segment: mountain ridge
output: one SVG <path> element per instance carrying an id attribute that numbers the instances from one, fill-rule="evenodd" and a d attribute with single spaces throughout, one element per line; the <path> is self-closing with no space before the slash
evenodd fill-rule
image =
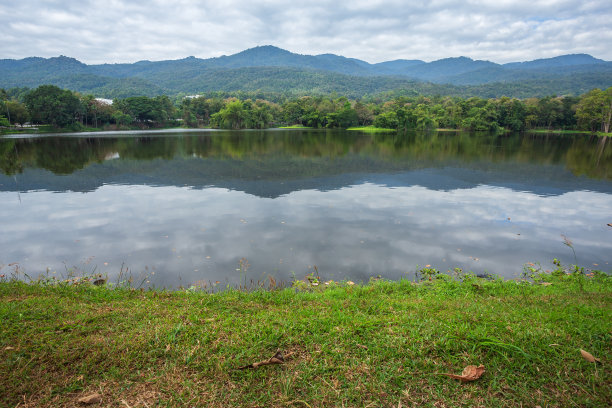
<path id="1" fill-rule="evenodd" d="M 424 90 L 453 94 L 465 91 L 454 88 L 469 86 L 483 86 L 487 93 L 493 85 L 501 89 L 512 83 L 526 84 L 539 80 L 549 84 L 548 93 L 578 93 L 589 87 L 612 86 L 612 63 L 586 54 L 570 54 L 528 61 L 499 64 L 484 60 L 474 60 L 466 56 L 445 58 L 430 62 L 400 59 L 371 64 L 365 61 L 333 54 L 306 55 L 298 54 L 270 45 L 248 48 L 233 55 L 202 59 L 191 56 L 182 59 L 155 61 L 142 60 L 135 63 L 101 64 L 87 65 L 73 58 L 62 55 L 50 58 L 30 57 L 19 60 L 0 59 L 0 87 L 32 87 L 49 83 L 75 90 L 91 92 L 103 97 L 123 97 L 138 94 L 150 96 L 161 92 L 169 94 L 235 90 L 239 88 L 252 89 L 254 82 L 270 92 L 307 93 L 306 83 L 311 83 L 312 89 L 348 93 L 355 96 L 399 89 L 411 89 L 418 93 Z M 523 90 L 522 94 L 529 94 L 529 90 Z M 130 88 L 124 89 L 126 83 L 130 84 Z M 536 91 L 531 96 L 540 96 Z"/>

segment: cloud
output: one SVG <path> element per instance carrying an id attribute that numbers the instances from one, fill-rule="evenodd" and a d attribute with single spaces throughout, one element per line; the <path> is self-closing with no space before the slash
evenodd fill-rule
<path id="1" fill-rule="evenodd" d="M 65 274 L 74 265 L 78 271 L 108 274 L 114 282 L 123 264 L 135 274 L 156 271 L 151 281 L 159 286 L 187 285 L 198 280 L 237 283 L 239 258 L 246 257 L 251 265 L 247 277 L 256 280 L 272 275 L 279 279 L 303 278 L 316 264 L 325 278 L 363 280 L 379 274 L 394 280 L 427 264 L 445 271 L 456 266 L 479 273 L 487 271 L 514 278 L 520 273 L 522 263 L 540 261 L 544 266 L 557 256 L 565 263 L 573 262 L 572 252 L 562 244 L 562 233 L 572 239 L 580 263 L 598 262 L 605 271 L 612 248 L 606 225 L 612 200 L 608 194 L 585 191 L 570 192 L 559 196 L 544 196 L 497 187 L 485 186 L 447 191 L 431 190 L 418 185 L 389 188 L 370 182 L 330 191 L 300 190 L 274 199 L 264 198 L 220 188 L 193 189 L 173 186 L 106 185 L 89 194 L 36 191 L 22 194 L 20 202 L 14 193 L 0 192 L 3 210 L 0 214 L 3 233 L 0 243 L 3 250 L 0 265 L 18 262 L 32 278 L 48 269 Z"/>
<path id="2" fill-rule="evenodd" d="M 232 54 L 257 45 L 271 44 L 302 54 L 334 53 L 373 62 L 402 58 L 431 60 L 460 55 L 501 62 L 550 57 L 562 54 L 584 52 L 612 61 L 612 30 L 609 23 L 612 19 L 612 6 L 609 1 L 550 0 L 546 1 L 460 1 L 442 0 L 409 2 L 401 1 L 364 1 L 338 2 L 317 0 L 286 2 L 278 0 L 257 1 L 231 0 L 226 2 L 185 0 L 179 1 L 125 1 L 115 0 L 107 2 L 74 0 L 60 1 L 22 0 L 4 2 L 0 6 L 0 35 L 3 40 L 2 58 L 21 58 L 34 55 L 49 57 L 61 54 L 71 56 L 88 63 L 117 62 L 132 62 L 144 59 L 157 60 L 182 58 L 191 55 L 203 58 Z"/>

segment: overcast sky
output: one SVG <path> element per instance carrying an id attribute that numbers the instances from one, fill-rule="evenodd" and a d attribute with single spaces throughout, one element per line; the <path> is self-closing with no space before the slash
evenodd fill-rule
<path id="1" fill-rule="evenodd" d="M 301 54 L 332 53 L 374 62 L 398 59 L 421 59 L 430 61 L 447 57 L 465 56 L 499 62 L 521 61 L 573 53 L 587 53 L 606 60 L 612 60 L 612 0 L 576 0 L 353 0 L 349 1 L 295 0 L 291 1 L 221 0 L 1 0 L 0 5 L 0 58 L 48 57 L 64 55 L 76 58 L 85 63 L 132 62 L 145 59 L 152 60 L 177 59 L 193 55 L 202 58 L 229 55 L 259 45 L 273 45 Z"/>

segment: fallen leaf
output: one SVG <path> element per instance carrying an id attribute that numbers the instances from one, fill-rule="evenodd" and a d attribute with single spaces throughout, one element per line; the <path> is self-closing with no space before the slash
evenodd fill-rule
<path id="1" fill-rule="evenodd" d="M 6 346 L 4 349 L 5 351 L 14 350 L 14 347 L 10 346 Z"/>
<path id="2" fill-rule="evenodd" d="M 485 371 L 484 365 L 474 366 L 476 365 L 468 365 L 463 371 L 461 375 L 458 375 L 446 373 L 441 374 L 451 378 L 460 380 L 462 382 L 470 382 L 479 379 Z"/>
<path id="3" fill-rule="evenodd" d="M 95 393 L 78 399 L 78 402 L 87 405 L 101 402 L 101 397 L 102 397 L 99 393 Z"/>
<path id="4" fill-rule="evenodd" d="M 553 284 L 550 282 L 541 282 L 540 285 L 545 286 L 549 286 Z"/>
<path id="5" fill-rule="evenodd" d="M 250 368 L 255 368 L 266 365 L 283 364 L 284 364 L 285 360 L 285 358 L 280 350 L 276 352 L 274 356 L 273 356 L 267 360 L 261 361 L 237 368 L 237 370 L 249 369 Z"/>
<path id="6" fill-rule="evenodd" d="M 581 349 L 580 352 L 584 359 L 592 363 L 601 363 L 601 360 L 599 359 L 594 357 L 593 355 L 586 351 Z"/>
<path id="7" fill-rule="evenodd" d="M 549 346 L 553 347 L 554 346 L 560 346 L 560 344 L 554 343 L 553 344 L 549 344 Z"/>

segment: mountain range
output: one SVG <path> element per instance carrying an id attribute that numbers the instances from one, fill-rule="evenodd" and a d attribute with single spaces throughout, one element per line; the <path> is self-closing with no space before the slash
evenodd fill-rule
<path id="1" fill-rule="evenodd" d="M 19 60 L 9 59 L 0 60 L 0 88 L 33 87 L 43 84 L 52 84 L 65 88 L 102 97 L 114 97 L 190 94 L 213 92 L 257 92 L 280 93 L 292 95 L 336 93 L 352 97 L 388 92 L 400 92 L 416 94 L 494 97 L 505 95 L 519 97 L 572 94 L 577 95 L 596 87 L 606 88 L 612 85 L 612 62 L 601 60 L 586 54 L 575 54 L 531 61 L 502 64 L 463 57 L 441 59 L 433 62 L 402 59 L 372 64 L 362 60 L 330 54 L 312 55 L 301 55 L 272 46 L 259 46 L 232 55 L 206 59 L 191 57 L 177 60 L 155 61 L 141 61 L 134 63 L 87 65 L 75 59 L 64 56 L 50 58 L 32 57 Z"/>

